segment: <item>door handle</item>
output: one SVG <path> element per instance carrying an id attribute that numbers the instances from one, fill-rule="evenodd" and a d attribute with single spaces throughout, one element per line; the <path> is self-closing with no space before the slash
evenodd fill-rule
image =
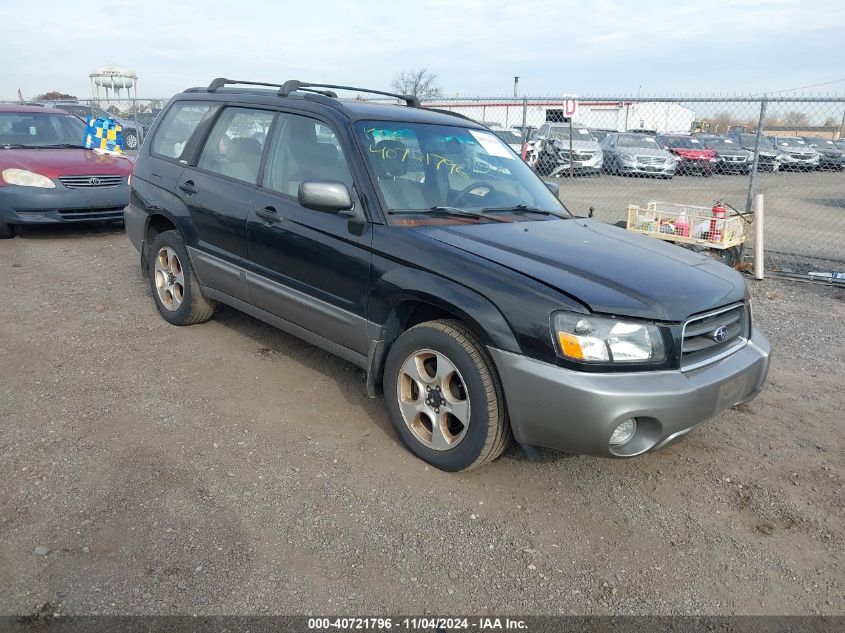
<path id="1" fill-rule="evenodd" d="M 192 180 L 188 180 L 183 182 L 178 185 L 180 189 L 181 189 L 187 193 L 197 193 L 198 190 L 195 184 Z"/>
<path id="2" fill-rule="evenodd" d="M 281 218 L 274 207 L 268 206 L 263 209 L 257 210 L 256 213 L 257 216 L 271 223 L 276 223 L 281 221 Z"/>

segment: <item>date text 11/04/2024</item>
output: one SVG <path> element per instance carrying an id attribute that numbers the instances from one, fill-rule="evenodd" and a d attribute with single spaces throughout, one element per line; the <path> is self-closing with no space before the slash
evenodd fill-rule
<path id="1" fill-rule="evenodd" d="M 484 631 L 505 630 L 516 630 L 527 631 L 528 627 L 524 620 L 507 618 L 490 617 L 468 618 L 464 617 L 452 618 L 422 617 L 399 618 L 363 617 L 337 617 L 335 618 L 309 618 L 307 627 L 311 630 L 378 630 L 425 631 L 474 630 Z"/>

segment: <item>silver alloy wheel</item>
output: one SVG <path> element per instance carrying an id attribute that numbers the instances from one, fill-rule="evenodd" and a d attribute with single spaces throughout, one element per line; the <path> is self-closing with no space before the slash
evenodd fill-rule
<path id="1" fill-rule="evenodd" d="M 138 148 L 139 142 L 139 138 L 136 132 L 128 132 L 124 134 L 124 144 L 126 149 L 134 150 Z"/>
<path id="2" fill-rule="evenodd" d="M 181 305 L 184 297 L 184 275 L 181 262 L 173 249 L 165 246 L 160 249 L 156 255 L 154 267 L 155 283 L 159 299 L 162 305 L 170 311 L 177 311 Z"/>
<path id="3" fill-rule="evenodd" d="M 441 353 L 428 349 L 413 352 L 402 364 L 397 385 L 397 399 L 404 422 L 417 439 L 428 448 L 439 451 L 451 450 L 464 439 L 470 422 L 470 403 L 466 384 L 454 363 Z"/>

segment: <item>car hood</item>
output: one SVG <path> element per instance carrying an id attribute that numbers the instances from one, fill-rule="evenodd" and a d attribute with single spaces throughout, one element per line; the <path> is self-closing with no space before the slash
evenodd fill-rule
<path id="1" fill-rule="evenodd" d="M 636 155 L 641 156 L 650 156 L 664 158 L 672 157 L 670 153 L 664 150 L 647 147 L 618 147 L 611 150 L 611 151 L 622 154 Z"/>
<path id="2" fill-rule="evenodd" d="M 715 154 L 714 150 L 703 149 L 673 148 L 669 148 L 669 151 L 685 158 L 702 159 L 713 158 Z"/>
<path id="3" fill-rule="evenodd" d="M 129 157 L 98 154 L 92 150 L 82 149 L 0 149 L 0 169 L 13 168 L 24 169 L 38 173 L 52 179 L 67 175 L 130 175 L 134 166 L 134 161 Z"/>
<path id="4" fill-rule="evenodd" d="M 716 152 L 717 155 L 724 156 L 740 156 L 747 157 L 754 154 L 753 153 L 744 149 L 738 149 L 735 148 L 731 149 L 723 149 L 711 150 Z"/>
<path id="5" fill-rule="evenodd" d="M 528 276 L 578 300 L 594 312 L 629 316 L 664 321 L 682 321 L 693 314 L 742 300 L 746 293 L 745 282 L 738 273 L 708 257 L 689 250 L 590 219 L 571 219 L 529 223 L 523 222 L 427 227 L 412 229 L 433 239 Z"/>
<path id="6" fill-rule="evenodd" d="M 598 152 L 602 150 L 598 142 L 594 141 L 581 141 L 573 139 L 572 144 L 573 151 L 587 151 Z M 563 150 L 568 150 L 570 145 L 568 140 L 555 139 L 553 142 L 556 147 Z"/>

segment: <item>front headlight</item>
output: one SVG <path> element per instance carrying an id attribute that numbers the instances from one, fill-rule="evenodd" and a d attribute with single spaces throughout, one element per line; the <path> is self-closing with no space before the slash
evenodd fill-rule
<path id="1" fill-rule="evenodd" d="M 661 363 L 667 358 L 661 330 L 653 324 L 558 312 L 553 316 L 554 334 L 559 353 L 565 358 L 580 363 L 625 364 L 642 364 Z"/>
<path id="2" fill-rule="evenodd" d="M 26 170 L 13 168 L 9 168 L 2 171 L 2 178 L 8 184 L 13 185 L 42 188 L 55 188 L 55 183 L 47 177 L 37 173 Z"/>

